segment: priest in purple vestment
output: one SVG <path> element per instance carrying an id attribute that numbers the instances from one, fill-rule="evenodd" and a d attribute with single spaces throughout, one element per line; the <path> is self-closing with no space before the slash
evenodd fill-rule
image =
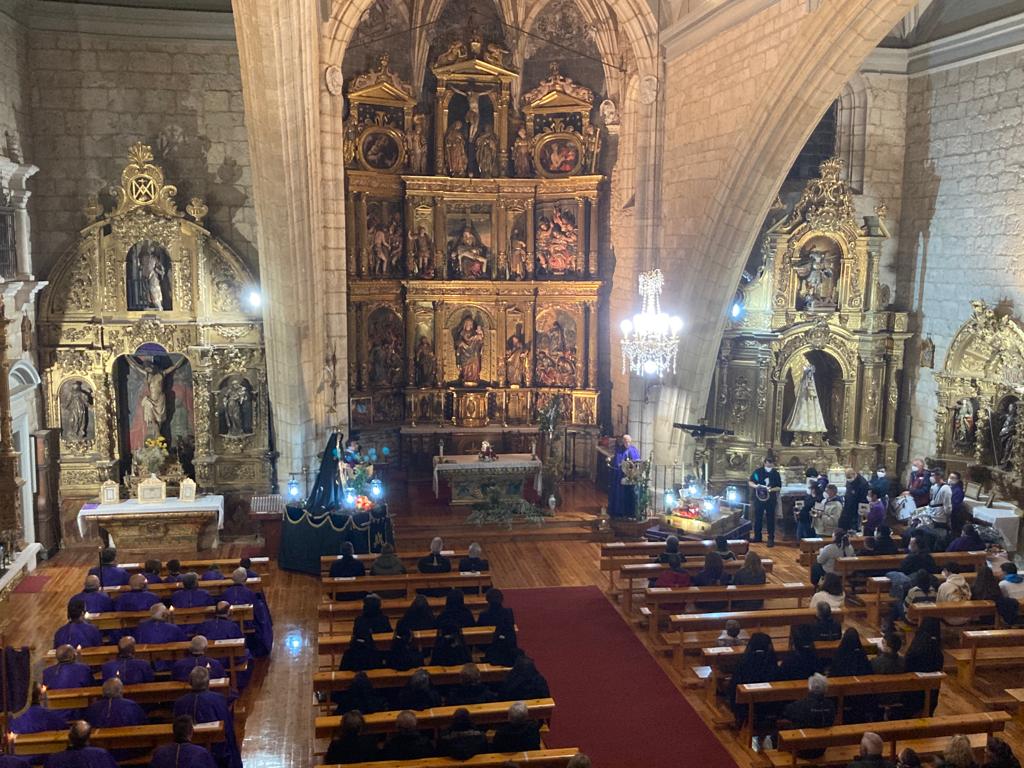
<path id="1" fill-rule="evenodd" d="M 180 583 L 182 580 L 184 575 L 181 571 L 181 564 L 179 560 L 175 559 L 167 560 L 167 568 L 168 574 L 163 583 Z"/>
<path id="2" fill-rule="evenodd" d="M 83 717 L 91 726 L 102 728 L 135 726 L 147 724 L 147 717 L 141 706 L 132 700 L 124 698 L 124 685 L 119 678 L 114 677 L 106 680 L 102 685 L 103 697 L 91 705 L 84 711 Z"/>
<path id="3" fill-rule="evenodd" d="M 127 685 L 153 682 L 155 678 L 154 669 L 148 661 L 135 658 L 136 642 L 133 636 L 125 636 L 118 641 L 118 654 L 117 658 L 104 663 L 101 668 L 101 675 L 103 679 L 117 678 Z"/>
<path id="4" fill-rule="evenodd" d="M 235 734 L 233 716 L 226 697 L 209 691 L 209 673 L 205 667 L 195 667 L 190 674 L 189 681 L 192 691 L 176 700 L 173 710 L 175 716 L 190 715 L 195 723 L 223 721 L 225 741 L 213 744 L 211 750 L 220 768 L 242 768 L 242 762 Z"/>
<path id="5" fill-rule="evenodd" d="M 84 617 L 86 610 L 85 605 L 82 601 L 74 600 L 69 605 L 67 611 L 68 623 L 59 628 L 53 638 L 53 648 L 66 644 L 76 647 L 93 647 L 103 645 L 103 641 L 99 629 L 85 621 Z"/>
<path id="6" fill-rule="evenodd" d="M 239 567 L 232 574 L 233 585 L 224 590 L 220 598 L 234 605 L 253 604 L 254 619 L 253 624 L 255 632 L 247 638 L 247 644 L 254 656 L 261 657 L 269 655 L 273 644 L 273 622 L 264 595 L 246 587 L 247 574 L 245 568 Z"/>
<path id="7" fill-rule="evenodd" d="M 101 565 L 88 570 L 90 575 L 97 575 L 102 583 L 101 586 L 105 587 L 120 586 L 127 585 L 129 580 L 129 575 L 127 571 L 116 564 L 116 550 L 109 547 L 101 551 L 100 560 Z"/>
<path id="8" fill-rule="evenodd" d="M 156 559 L 149 559 L 145 561 L 142 573 L 148 583 L 162 583 L 163 579 L 161 575 L 162 566 L 160 560 Z"/>
<path id="9" fill-rule="evenodd" d="M 160 602 L 160 598 L 148 589 L 148 582 L 145 576 L 139 572 L 131 576 L 129 581 L 130 591 L 121 593 L 116 602 L 116 608 L 117 612 L 145 611 L 150 609 L 155 603 Z"/>
<path id="10" fill-rule="evenodd" d="M 199 577 L 195 572 L 188 572 L 182 578 L 182 588 L 172 593 L 170 602 L 173 607 L 177 609 L 204 607 L 214 605 L 214 600 L 207 591 L 198 588 Z"/>
<path id="11" fill-rule="evenodd" d="M 108 594 L 100 589 L 99 577 L 95 575 L 89 575 L 85 579 L 83 591 L 77 594 L 69 600 L 69 607 L 71 602 L 78 600 L 84 603 L 87 612 L 94 613 L 111 612 L 114 608 L 113 601 Z"/>
<path id="12" fill-rule="evenodd" d="M 187 640 L 187 636 L 181 627 L 170 622 L 171 614 L 169 609 L 161 603 L 155 603 L 150 609 L 150 618 L 139 623 L 135 630 L 134 635 L 136 642 L 140 644 L 156 644 L 176 642 L 183 642 Z"/>
<path id="13" fill-rule="evenodd" d="M 0 768 L 31 768 L 30 763 L 21 757 L 10 755 L 0 755 Z"/>
<path id="14" fill-rule="evenodd" d="M 226 578 L 221 571 L 218 564 L 214 563 L 200 575 L 200 581 L 207 581 L 222 580 Z"/>
<path id="15" fill-rule="evenodd" d="M 215 616 L 197 625 L 195 630 L 197 635 L 201 635 L 211 642 L 232 639 L 246 639 L 238 623 L 230 617 L 231 604 L 226 601 L 222 600 L 217 603 Z M 237 685 L 239 690 L 243 690 L 248 684 L 250 677 L 249 664 L 251 660 L 251 656 L 247 648 L 241 648 L 239 654 L 230 658 L 230 665 L 243 670 L 236 673 Z"/>
<path id="16" fill-rule="evenodd" d="M 171 671 L 172 679 L 183 682 L 188 682 L 191 671 L 198 666 L 208 669 L 210 679 L 218 679 L 226 677 L 227 675 L 222 663 L 217 659 L 207 656 L 208 642 L 207 638 L 197 634 L 192 638 L 189 655 L 175 662 Z"/>
<path id="17" fill-rule="evenodd" d="M 252 563 L 251 558 L 245 557 L 240 559 L 239 566 L 245 569 L 247 574 L 247 578 L 255 578 L 259 577 L 259 573 L 252 569 Z"/>
<path id="18" fill-rule="evenodd" d="M 45 694 L 45 688 L 37 685 L 33 687 L 30 706 L 20 715 L 12 719 L 10 725 L 10 731 L 16 734 L 26 734 L 67 729 L 67 719 L 60 711 L 47 708 L 42 703 L 42 699 Z"/>
<path id="19" fill-rule="evenodd" d="M 66 644 L 59 646 L 56 650 L 56 656 L 58 663 L 43 670 L 43 683 L 47 688 L 56 689 L 64 689 L 93 686 L 96 682 L 89 666 L 78 661 L 75 648 Z"/>
<path id="20" fill-rule="evenodd" d="M 45 768 L 118 768 L 117 763 L 108 751 L 102 748 L 92 747 L 88 744 L 91 733 L 91 726 L 86 721 L 75 721 L 69 731 L 69 746 L 65 751 L 51 754 L 45 762 Z"/>
<path id="21" fill-rule="evenodd" d="M 193 721 L 189 715 L 182 715 L 174 718 L 173 726 L 174 742 L 157 748 L 154 752 L 150 764 L 150 768 L 217 768 L 217 765 L 209 750 L 204 747 L 190 743 L 193 733 Z"/>

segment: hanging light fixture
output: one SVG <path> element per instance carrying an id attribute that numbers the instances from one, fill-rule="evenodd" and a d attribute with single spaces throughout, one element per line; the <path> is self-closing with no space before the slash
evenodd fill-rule
<path id="1" fill-rule="evenodd" d="M 665 279 L 659 268 L 639 275 L 639 292 L 642 298 L 642 310 L 631 319 L 624 319 L 620 325 L 622 333 L 623 373 L 628 369 L 634 374 L 660 377 L 666 372 L 675 373 L 682 321 L 678 316 L 662 313 L 660 306 L 660 297 Z"/>

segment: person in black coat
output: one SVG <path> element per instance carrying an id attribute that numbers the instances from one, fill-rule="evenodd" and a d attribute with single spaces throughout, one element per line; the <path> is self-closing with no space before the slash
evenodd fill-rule
<path id="1" fill-rule="evenodd" d="M 783 680 L 805 680 L 821 670 L 821 663 L 816 654 L 814 644 L 814 630 L 812 625 L 806 624 L 799 624 L 792 627 L 790 637 L 790 651 L 784 658 L 780 665 L 778 679 Z"/>
<path id="2" fill-rule="evenodd" d="M 483 659 L 485 663 L 497 666 L 512 667 L 516 661 L 524 653 L 517 646 L 516 638 L 513 631 L 499 628 L 495 630 L 492 640 L 485 650 Z"/>
<path id="3" fill-rule="evenodd" d="M 736 719 L 737 725 L 741 726 L 745 723 L 748 713 L 748 707 L 744 704 L 736 704 L 736 688 L 742 684 L 772 682 L 778 679 L 778 664 L 771 637 L 762 632 L 757 632 L 752 635 L 731 679 L 728 691 L 728 700 Z M 757 716 L 769 710 L 762 707 L 754 711 Z M 758 733 L 758 723 L 752 723 L 753 733 Z"/>
<path id="4" fill-rule="evenodd" d="M 447 592 L 445 607 L 438 616 L 437 621 L 438 626 L 445 624 L 454 624 L 461 628 L 471 627 L 477 625 L 473 614 L 465 605 L 464 593 L 460 590 L 452 589 Z"/>
<path id="5" fill-rule="evenodd" d="M 383 663 L 382 657 L 376 647 L 373 635 L 365 627 L 361 628 L 357 627 L 353 632 L 348 649 L 343 654 L 339 669 L 345 671 L 363 671 L 382 667 Z"/>
<path id="6" fill-rule="evenodd" d="M 891 528 L 884 524 L 877 527 L 873 538 L 869 540 L 869 544 L 866 548 L 866 554 L 877 555 L 888 555 L 897 554 L 899 550 L 897 541 L 892 538 Z"/>
<path id="7" fill-rule="evenodd" d="M 864 650 L 860 636 L 855 628 L 847 628 L 844 633 L 829 669 L 829 677 L 843 677 L 873 674 L 872 666 Z M 844 703 L 844 723 L 866 722 L 871 720 L 878 701 L 877 696 L 846 696 Z"/>
<path id="8" fill-rule="evenodd" d="M 782 716 L 794 729 L 831 727 L 835 723 L 836 713 L 835 703 L 826 696 L 828 689 L 828 681 L 825 676 L 816 673 L 808 677 L 808 694 L 805 698 L 789 703 L 783 710 Z M 821 757 L 826 750 L 820 749 L 798 751 L 797 756 L 803 759 L 813 760 Z"/>
<path id="9" fill-rule="evenodd" d="M 495 694 L 489 687 L 482 682 L 481 674 L 479 669 L 474 663 L 466 663 L 460 673 L 460 681 L 458 685 L 452 687 L 446 698 L 448 705 L 469 705 L 486 703 L 495 700 Z"/>
<path id="10" fill-rule="evenodd" d="M 501 696 L 503 700 L 511 700 L 516 701 L 550 697 L 550 690 L 546 680 L 537 669 L 532 659 L 524 654 L 515 660 L 511 670 L 505 680 L 502 689 Z"/>
<path id="11" fill-rule="evenodd" d="M 361 615 L 357 617 L 354 626 L 354 634 L 363 631 L 373 634 L 380 634 L 391 633 L 393 630 L 389 618 L 382 612 L 382 602 L 380 596 L 370 592 L 363 600 L 363 609 Z"/>
<path id="12" fill-rule="evenodd" d="M 861 526 L 860 513 L 860 505 L 867 503 L 867 492 L 870 488 L 868 481 L 851 467 L 846 468 L 846 484 L 843 502 L 843 510 L 836 526 L 850 532 L 860 530 Z"/>
<path id="13" fill-rule="evenodd" d="M 422 573 L 447 573 L 451 571 L 451 562 L 449 558 L 441 554 L 443 549 L 443 540 L 439 537 L 434 537 L 431 542 L 430 547 L 430 553 L 422 558 L 418 562 L 418 570 Z"/>
<path id="14" fill-rule="evenodd" d="M 441 705 L 442 701 L 440 694 L 431 685 L 430 677 L 426 670 L 420 669 L 413 673 L 405 687 L 400 692 L 398 698 L 399 708 L 418 711 L 430 709 Z"/>
<path id="15" fill-rule="evenodd" d="M 540 740 L 539 723 L 530 720 L 527 705 L 522 701 L 518 701 L 509 707 L 508 722 L 497 726 L 491 745 L 491 751 L 502 753 L 527 751 L 540 749 Z"/>
<path id="16" fill-rule="evenodd" d="M 458 760 L 464 760 L 487 751 L 487 735 L 473 724 L 467 709 L 459 708 L 453 713 L 451 725 L 441 733 L 438 753 Z"/>
<path id="17" fill-rule="evenodd" d="M 411 631 L 399 625 L 393 636 L 391 647 L 386 656 L 386 667 L 397 670 L 408 670 L 424 666 L 424 654 L 413 645 L 413 637 Z"/>
<path id="18" fill-rule="evenodd" d="M 341 558 L 332 562 L 329 575 L 333 578 L 356 578 L 364 576 L 366 572 L 365 565 L 354 557 L 354 549 L 351 542 L 346 541 L 341 544 Z M 361 599 L 366 595 L 365 591 L 356 591 L 352 592 L 339 592 L 334 594 L 334 599 L 340 601 Z"/>
<path id="19" fill-rule="evenodd" d="M 431 664 L 435 666 L 458 666 L 468 663 L 472 660 L 471 654 L 462 634 L 461 628 L 456 623 L 439 624 L 431 656 Z"/>
<path id="20" fill-rule="evenodd" d="M 485 572 L 489 571 L 489 561 L 481 557 L 482 553 L 482 549 L 478 543 L 471 543 L 468 548 L 468 556 L 460 559 L 459 564 L 459 571 L 464 573 L 477 572 Z"/>
<path id="21" fill-rule="evenodd" d="M 325 758 L 325 764 L 348 764 L 375 761 L 379 759 L 379 755 L 375 738 L 361 734 L 365 723 L 363 716 L 359 711 L 354 710 L 344 713 L 339 730 L 329 745 Z"/>
<path id="22" fill-rule="evenodd" d="M 930 673 L 942 671 L 944 660 L 941 638 L 941 625 L 938 618 L 929 617 L 922 620 L 905 656 L 905 671 L 909 673 L 914 672 Z M 923 707 L 925 691 L 905 693 L 905 717 L 916 717 Z M 929 703 L 928 716 L 934 713 L 938 700 L 938 690 L 933 692 Z"/>
<path id="23" fill-rule="evenodd" d="M 814 632 L 814 639 L 817 641 L 830 641 L 839 640 L 841 636 L 841 626 L 832 616 L 832 610 L 830 605 L 826 602 L 820 602 L 816 607 L 816 622 L 812 625 Z"/>
<path id="24" fill-rule="evenodd" d="M 360 671 L 354 677 L 350 686 L 346 689 L 332 694 L 332 700 L 336 705 L 335 714 L 343 715 L 352 710 L 357 710 L 365 715 L 389 710 L 387 699 L 376 692 L 371 681 L 364 671 Z"/>
<path id="25" fill-rule="evenodd" d="M 426 597 L 422 595 L 417 595 L 398 623 L 398 628 L 407 630 L 412 632 L 426 630 L 434 630 L 437 626 L 437 621 Z"/>
<path id="26" fill-rule="evenodd" d="M 480 613 L 476 622 L 476 626 L 493 626 L 499 629 L 514 629 L 515 623 L 513 610 L 503 605 L 503 594 L 500 589 L 492 587 L 484 594 L 488 606 Z"/>
<path id="27" fill-rule="evenodd" d="M 384 743 L 379 760 L 401 761 L 421 759 L 433 756 L 434 750 L 431 743 L 418 729 L 418 724 L 415 714 L 411 711 L 406 710 L 401 712 L 396 719 L 396 732 Z"/>

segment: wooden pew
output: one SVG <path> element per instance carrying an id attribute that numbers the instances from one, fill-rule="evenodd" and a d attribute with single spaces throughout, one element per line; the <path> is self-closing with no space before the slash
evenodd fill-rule
<path id="1" fill-rule="evenodd" d="M 319 671 L 314 673 L 313 685 L 316 692 L 331 692 L 347 690 L 358 673 L 350 671 Z M 376 688 L 396 688 L 403 687 L 418 669 L 405 670 L 383 669 L 366 670 L 366 674 Z M 462 665 L 457 666 L 428 666 L 420 668 L 427 671 L 433 685 L 454 685 L 459 683 Z M 498 682 L 504 680 L 511 668 L 484 664 L 477 665 L 483 682 Z"/>
<path id="2" fill-rule="evenodd" d="M 85 619 L 102 631 L 135 629 L 139 623 L 150 618 L 150 611 L 116 612 L 86 613 Z M 199 608 L 175 609 L 169 610 L 170 622 L 181 625 L 198 624 L 215 615 L 215 605 Z M 254 613 L 252 604 L 231 606 L 229 616 L 239 624 L 243 632 L 251 631 L 246 629 L 245 622 L 253 621 Z"/>
<path id="3" fill-rule="evenodd" d="M 779 599 L 796 599 L 798 608 L 802 599 L 811 597 L 815 590 L 814 585 L 797 582 L 782 583 L 767 583 L 763 585 L 735 585 L 704 587 L 666 588 L 648 587 L 644 593 L 644 605 L 650 612 L 648 624 L 649 633 L 653 641 L 657 638 L 661 618 L 664 611 L 669 608 L 693 604 L 699 602 L 725 602 L 727 611 L 733 602 L 740 601 Z"/>
<path id="4" fill-rule="evenodd" d="M 578 748 L 562 748 L 509 753 L 481 753 L 464 760 L 440 757 L 401 761 L 377 761 L 366 763 L 347 764 L 346 768 L 457 768 L 461 766 L 480 767 L 484 766 L 500 768 L 510 763 L 518 765 L 525 764 L 539 768 L 564 768 L 572 757 L 578 753 Z M 324 765 L 316 768 L 343 768 L 339 765 Z"/>
<path id="5" fill-rule="evenodd" d="M 818 554 L 822 547 L 832 542 L 832 538 L 815 537 L 800 539 L 798 545 L 799 551 L 798 564 L 810 567 L 816 562 Z M 850 535 L 849 540 L 857 553 L 863 553 L 867 542 L 871 537 L 860 535 Z M 896 534 L 892 534 L 891 539 L 896 543 L 902 553 L 902 538 Z"/>
<path id="6" fill-rule="evenodd" d="M 929 617 L 944 619 L 962 619 L 973 620 L 990 617 L 994 619 L 995 627 L 999 625 L 999 618 L 994 601 L 980 600 L 938 603 L 919 603 L 908 606 L 906 611 L 907 619 L 914 625 L 910 629 L 908 641 L 912 640 L 913 631 L 922 619 Z"/>
<path id="7" fill-rule="evenodd" d="M 220 595 L 226 589 L 235 585 L 230 578 L 220 580 L 200 581 L 198 586 L 215 597 Z M 176 583 L 164 583 L 162 584 L 148 584 L 148 590 L 163 600 L 169 599 L 173 593 L 181 589 L 181 585 Z M 127 585 L 104 587 L 103 591 L 110 595 L 115 601 L 120 594 L 131 592 L 131 587 Z M 245 586 L 255 592 L 263 593 L 263 584 L 260 577 L 246 579 Z"/>
<path id="8" fill-rule="evenodd" d="M 993 630 L 968 630 L 961 633 L 961 648 L 947 650 L 956 663 L 959 682 L 966 687 L 973 686 L 976 670 L 979 666 L 990 667 L 1018 667 L 1024 665 L 1024 629 L 995 629 Z"/>
<path id="9" fill-rule="evenodd" d="M 469 573 L 453 572 L 444 574 L 423 574 L 417 573 L 388 576 L 338 577 L 326 577 L 321 579 L 321 593 L 323 601 L 332 601 L 334 593 L 343 592 L 386 592 L 403 591 L 407 599 L 411 600 L 419 589 L 471 589 L 482 592 L 491 586 L 491 575 L 487 573 Z"/>
<path id="10" fill-rule="evenodd" d="M 494 725 L 507 722 L 509 707 L 516 702 L 506 701 L 466 706 L 475 725 Z M 416 712 L 419 729 L 436 731 L 448 726 L 458 706 L 445 706 Z M 389 711 L 365 715 L 365 733 L 393 733 L 399 711 Z M 553 713 L 555 702 L 551 698 L 527 700 L 528 717 L 533 720 L 548 721 Z M 332 737 L 340 726 L 342 717 L 338 715 L 317 717 L 315 721 L 315 737 L 325 739 Z"/>
<path id="11" fill-rule="evenodd" d="M 208 559 L 180 559 L 182 573 L 193 571 L 200 574 L 216 565 L 227 578 L 239 565 L 242 558 L 236 557 L 224 557 Z M 251 565 L 250 569 L 265 578 L 270 575 L 270 558 L 266 556 L 256 556 L 251 558 Z M 119 563 L 120 567 L 132 573 L 142 571 L 144 567 L 144 562 L 132 562 L 130 563 Z M 167 577 L 167 564 L 164 560 L 161 564 L 161 575 Z"/>
<path id="12" fill-rule="evenodd" d="M 876 576 L 866 579 L 866 592 L 861 594 L 861 598 L 867 609 L 867 621 L 872 626 L 879 627 L 882 609 L 889 606 L 892 600 L 889 594 L 891 587 L 891 581 L 888 577 Z M 973 582 L 976 576 L 972 570 L 959 574 L 969 582 Z M 933 576 L 940 584 L 943 580 L 940 573 Z"/>
<path id="13" fill-rule="evenodd" d="M 631 616 L 634 590 L 632 581 L 643 580 L 646 586 L 647 580 L 656 578 L 662 573 L 670 569 L 667 565 L 649 561 L 644 563 L 625 564 L 620 567 L 619 571 L 621 579 L 625 580 L 626 585 L 623 591 L 623 609 L 627 616 Z M 683 569 L 693 576 L 703 569 L 703 560 L 688 561 L 683 564 Z M 734 573 L 742 567 L 743 562 L 739 560 L 725 562 L 725 570 L 729 573 Z M 770 559 L 763 559 L 762 564 L 764 571 L 769 574 L 773 572 L 774 561 Z"/>
<path id="14" fill-rule="evenodd" d="M 601 571 L 607 572 L 609 577 L 609 593 L 617 593 L 615 574 L 623 564 L 643 564 L 660 555 L 665 549 L 665 542 L 639 541 L 637 542 L 610 542 L 601 545 L 599 566 Z M 686 557 L 701 557 L 716 548 L 713 540 L 679 540 L 679 551 Z M 749 550 L 749 541 L 745 539 L 728 540 L 728 547 L 738 558 L 742 558 Z"/>
<path id="15" fill-rule="evenodd" d="M 992 733 L 1003 731 L 1011 715 L 1000 711 L 877 722 L 869 724 L 841 725 L 817 729 L 811 728 L 780 731 L 778 751 L 766 752 L 773 766 L 796 765 L 801 762 L 813 765 L 843 765 L 856 757 L 858 745 L 866 729 L 877 733 L 888 746 L 889 757 L 894 759 L 901 749 L 911 747 L 922 756 L 941 752 L 948 742 L 948 737 L 959 734 L 971 735 L 972 748 L 982 748 Z M 823 748 L 828 750 L 823 757 L 810 760 L 800 760 L 796 752 Z M 836 747 L 850 747 L 841 751 Z"/>
<path id="16" fill-rule="evenodd" d="M 123 691 L 124 698 L 143 704 L 170 704 L 183 695 L 190 692 L 191 688 L 188 683 L 173 681 L 158 681 L 151 683 L 125 685 Z M 48 689 L 45 698 L 45 707 L 53 709 L 82 709 L 103 697 L 101 685 L 69 689 Z M 210 679 L 210 690 L 227 695 L 229 688 L 229 678 Z"/>
<path id="17" fill-rule="evenodd" d="M 829 678 L 827 696 L 836 699 L 836 724 L 841 725 L 845 697 L 850 696 L 913 692 L 922 691 L 938 691 L 946 677 L 944 672 L 931 673 L 907 673 L 892 675 L 870 675 Z M 789 702 L 801 699 L 807 695 L 807 680 L 797 680 L 737 685 L 736 690 L 736 703 L 748 705 L 748 716 L 743 729 L 743 738 L 749 742 L 756 705 L 771 702 Z M 930 696 L 925 695 L 922 716 L 927 716 Z M 861 734 L 868 728 L 860 724 Z"/>
<path id="18" fill-rule="evenodd" d="M 669 617 L 670 627 L 679 632 L 678 642 L 675 648 L 675 663 L 682 665 L 687 650 L 701 648 L 702 638 L 687 639 L 687 633 L 712 632 L 721 632 L 729 620 L 735 620 L 743 627 L 754 631 L 775 627 L 790 627 L 794 625 L 816 623 L 817 617 L 815 609 L 807 608 L 791 608 L 787 609 L 766 609 L 750 611 L 734 611 L 686 614 L 674 614 Z M 837 622 L 842 623 L 844 611 L 833 611 L 832 616 Z"/>
<path id="19" fill-rule="evenodd" d="M 318 655 L 326 655 L 331 657 L 331 668 L 336 666 L 335 659 L 348 649 L 351 639 L 351 634 L 320 634 L 318 638 Z M 469 647 L 490 645 L 496 627 L 490 626 L 477 626 L 463 629 L 463 638 Z M 437 634 L 435 630 L 421 630 L 413 632 L 413 644 L 419 650 L 423 651 L 433 646 Z M 385 649 L 389 647 L 394 633 L 381 633 L 374 635 L 374 642 L 378 649 Z"/>
<path id="20" fill-rule="evenodd" d="M 419 560 L 427 553 L 419 554 L 399 554 L 398 557 L 410 572 L 416 572 Z M 330 576 L 330 568 L 333 563 L 342 559 L 343 555 L 336 555 L 321 556 L 321 579 Z M 368 553 L 364 554 L 355 554 L 354 558 L 364 564 L 368 573 L 372 565 L 378 557 L 378 553 Z M 458 567 L 458 560 L 469 554 L 463 551 L 457 552 L 453 550 L 442 550 L 441 554 L 451 560 L 453 568 Z"/>
<path id="21" fill-rule="evenodd" d="M 107 749 L 139 749 L 152 750 L 161 745 L 173 742 L 172 724 L 156 724 L 128 727 L 106 728 L 98 728 L 91 730 L 90 745 Z M 29 734 L 19 734 L 14 741 L 14 755 L 25 755 L 48 754 L 64 751 L 68 744 L 68 730 L 50 731 Z M 225 740 L 223 722 L 195 724 L 192 741 L 197 744 L 208 745 Z"/>
<path id="22" fill-rule="evenodd" d="M 340 601 L 336 602 L 319 603 L 318 608 L 318 616 L 320 621 L 325 622 L 332 628 L 338 623 L 352 623 L 362 612 L 362 601 Z M 386 599 L 382 601 L 382 610 L 389 618 L 396 619 L 402 617 L 412 601 L 406 597 L 397 599 Z M 485 597 L 481 595 L 466 595 L 464 604 L 476 615 L 487 606 Z M 445 597 L 432 597 L 428 599 L 428 604 L 435 612 L 443 608 L 445 603 Z"/>
<path id="23" fill-rule="evenodd" d="M 839 558 L 836 562 L 836 572 L 848 582 L 849 578 L 854 574 L 867 571 L 884 572 L 898 570 L 905 556 L 897 553 L 897 555 L 876 555 L 847 557 Z M 932 553 L 933 558 L 939 568 L 946 564 L 954 562 L 960 565 L 964 569 L 972 570 L 979 564 L 987 561 L 987 553 L 983 551 L 973 551 L 971 552 L 946 552 Z"/>

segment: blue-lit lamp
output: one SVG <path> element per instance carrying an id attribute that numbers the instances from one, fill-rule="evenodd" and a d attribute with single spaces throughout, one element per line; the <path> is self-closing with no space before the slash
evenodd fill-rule
<path id="1" fill-rule="evenodd" d="M 355 507 L 356 495 L 355 489 L 351 486 L 347 486 L 344 490 L 344 503 L 346 507 L 351 508 Z"/>
<path id="2" fill-rule="evenodd" d="M 375 462 L 377 458 L 377 453 L 376 449 L 371 447 L 368 451 L 367 455 L 370 462 Z"/>
<path id="3" fill-rule="evenodd" d="M 369 487 L 370 497 L 375 501 L 380 500 L 383 495 L 383 485 L 379 479 L 373 479 L 370 483 Z"/>
<path id="4" fill-rule="evenodd" d="M 699 487 L 695 484 L 692 483 L 687 487 L 686 492 L 689 497 L 695 497 L 699 495 Z"/>
<path id="5" fill-rule="evenodd" d="M 739 489 L 735 486 L 727 486 L 725 497 L 728 504 L 738 504 L 740 501 L 740 496 Z"/>
<path id="6" fill-rule="evenodd" d="M 387 446 L 383 446 L 381 450 L 383 457 L 384 455 L 384 457 L 386 461 L 390 454 L 390 448 Z"/>
<path id="7" fill-rule="evenodd" d="M 665 506 L 667 510 L 671 510 L 675 508 L 676 499 L 674 493 L 670 490 L 665 492 L 664 498 L 665 502 Z"/>
<path id="8" fill-rule="evenodd" d="M 297 500 L 300 495 L 300 491 L 298 482 L 293 475 L 287 484 L 287 495 L 290 500 Z"/>

